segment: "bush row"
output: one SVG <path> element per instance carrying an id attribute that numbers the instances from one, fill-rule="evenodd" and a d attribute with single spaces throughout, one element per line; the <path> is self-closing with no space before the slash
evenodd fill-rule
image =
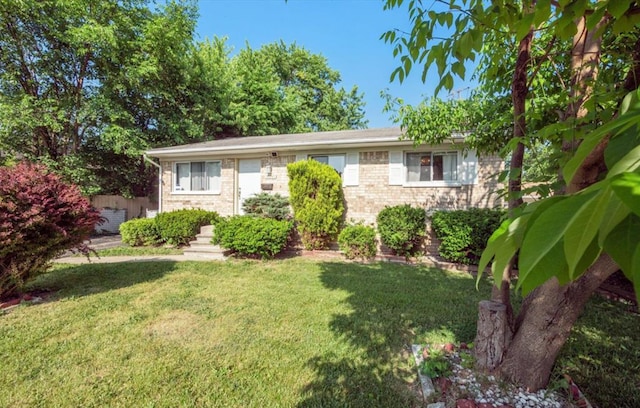
<path id="1" fill-rule="evenodd" d="M 120 225 L 120 231 L 123 242 L 132 246 L 147 245 L 158 245 L 164 243 L 176 246 L 185 245 L 194 239 L 199 232 L 202 226 L 215 224 L 220 219 L 219 215 L 215 212 L 198 209 L 184 209 L 158 214 L 155 218 L 149 219 L 134 219 L 126 222 Z"/>
<path id="2" fill-rule="evenodd" d="M 444 211 L 435 212 L 432 217 L 431 224 L 436 236 L 440 241 L 439 252 L 440 256 L 449 261 L 466 264 L 477 264 L 490 236 L 499 226 L 504 215 L 504 210 L 484 209 L 473 208 L 468 210 Z"/>
<path id="3" fill-rule="evenodd" d="M 280 220 L 272 218 L 259 217 L 251 215 L 244 215 L 220 219 L 215 228 L 213 242 L 242 256 L 268 258 L 272 258 L 283 250 L 286 246 L 293 226 L 293 222 L 288 220 Z"/>
<path id="4" fill-rule="evenodd" d="M 202 225 L 215 224 L 214 242 L 240 256 L 272 258 L 283 250 L 290 240 L 294 224 L 288 218 L 288 211 L 284 210 L 286 199 L 279 196 L 258 197 L 251 205 L 245 206 L 246 215 L 220 219 L 217 213 L 203 210 L 181 210 L 159 214 L 155 219 L 135 219 L 122 224 L 120 228 L 123 242 L 133 246 L 167 243 L 173 245 L 184 245 L 193 239 Z M 467 264 L 477 263 L 489 237 L 499 225 L 503 214 L 502 210 L 480 209 L 452 211 L 438 211 L 433 214 L 431 222 L 435 235 L 440 240 L 439 255 L 449 261 Z M 408 257 L 419 254 L 425 233 L 426 217 L 424 209 L 403 205 L 384 208 L 377 216 L 378 232 L 382 243 L 397 255 Z M 377 246 L 376 229 L 361 223 L 344 227 L 338 236 L 338 245 L 348 259 L 361 258 L 366 260 L 375 256 Z"/>

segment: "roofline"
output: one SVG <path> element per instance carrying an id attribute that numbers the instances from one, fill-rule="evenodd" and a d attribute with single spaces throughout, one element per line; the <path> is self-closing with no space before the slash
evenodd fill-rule
<path id="1" fill-rule="evenodd" d="M 292 141 L 273 143 L 263 143 L 247 146 L 202 146 L 167 148 L 152 149 L 145 151 L 146 155 L 154 157 L 163 158 L 178 157 L 188 155 L 204 155 L 212 153 L 221 153 L 226 155 L 239 154 L 249 154 L 266 153 L 276 151 L 291 151 L 324 149 L 343 148 L 357 148 L 365 146 L 372 147 L 392 146 L 393 145 L 401 146 L 414 145 L 413 140 L 401 139 L 402 133 L 376 138 L 366 137 L 355 139 L 336 140 L 332 141 L 312 140 L 302 138 Z M 464 135 L 445 138 L 445 142 L 453 143 L 464 140 Z"/>

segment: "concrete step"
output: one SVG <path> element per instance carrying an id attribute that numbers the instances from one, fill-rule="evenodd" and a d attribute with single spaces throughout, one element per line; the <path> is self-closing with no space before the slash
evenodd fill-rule
<path id="1" fill-rule="evenodd" d="M 203 246 L 194 246 L 190 247 L 186 247 L 183 249 L 183 253 L 216 253 L 220 253 L 220 254 L 225 252 L 225 250 L 219 247 L 215 247 L 213 246 L 209 247 Z"/>
<path id="2" fill-rule="evenodd" d="M 211 244 L 212 237 L 210 236 L 204 236 L 198 235 L 197 237 L 196 235 L 196 240 L 190 242 L 190 245 L 193 245 L 194 243 L 203 244 Z"/>
<path id="3" fill-rule="evenodd" d="M 222 253 L 200 252 L 190 252 L 184 251 L 184 255 L 183 255 L 186 259 L 191 258 L 196 259 L 219 260 L 225 260 L 228 258 Z"/>
<path id="4" fill-rule="evenodd" d="M 208 259 L 227 259 L 224 255 L 224 251 L 220 246 L 211 244 L 211 240 L 213 236 L 213 226 L 202 226 L 201 229 L 200 234 L 197 235 L 195 240 L 190 242 L 188 247 L 184 248 L 183 253 L 188 256 L 204 257 Z"/>
<path id="5" fill-rule="evenodd" d="M 207 226 L 202 226 L 200 230 L 200 235 L 204 235 L 213 236 L 213 232 L 214 226 L 212 225 L 205 225 Z"/>

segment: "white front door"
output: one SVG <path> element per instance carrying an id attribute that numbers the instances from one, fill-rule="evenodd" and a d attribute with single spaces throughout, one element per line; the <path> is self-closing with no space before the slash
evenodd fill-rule
<path id="1" fill-rule="evenodd" d="M 239 214 L 244 214 L 242 207 L 244 200 L 261 192 L 261 176 L 260 172 L 261 166 L 261 159 L 239 159 L 238 188 L 237 194 L 238 198 L 238 210 Z"/>

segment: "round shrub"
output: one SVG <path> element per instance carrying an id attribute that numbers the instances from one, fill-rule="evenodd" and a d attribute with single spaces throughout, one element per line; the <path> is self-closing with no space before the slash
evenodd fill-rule
<path id="1" fill-rule="evenodd" d="M 353 259 L 357 258 L 368 259 L 375 257 L 377 250 L 376 246 L 377 244 L 375 228 L 359 224 L 346 226 L 340 233 L 338 239 L 339 248 L 345 255 L 347 259 Z"/>
<path id="2" fill-rule="evenodd" d="M 50 172 L 43 166 L 23 162 L 11 167 L 0 167 L 0 298 L 12 296 L 20 292 L 27 281 L 39 274 L 46 272 L 51 260 L 70 249 L 75 249 L 86 254 L 90 249 L 82 242 L 89 238 L 100 218 L 99 213 L 80 192 L 77 186 L 65 183 L 59 176 Z"/>
<path id="3" fill-rule="evenodd" d="M 161 213 L 154 218 L 162 241 L 171 245 L 185 245 L 192 241 L 200 231 L 201 226 L 215 224 L 219 219 L 219 215 L 215 212 L 208 211 L 200 209 L 183 209 L 169 212 Z"/>
<path id="4" fill-rule="evenodd" d="M 247 215 L 235 216 L 220 220 L 215 226 L 213 242 L 242 256 L 257 256 L 263 258 L 271 258 L 282 251 L 286 246 L 293 224 L 291 221 L 264 218 Z"/>
<path id="5" fill-rule="evenodd" d="M 466 264 L 473 264 L 477 265 L 483 251 L 490 236 L 499 226 L 504 215 L 504 210 L 484 209 L 473 208 L 468 210 L 438 211 L 431 216 L 431 224 L 436 236 L 441 242 L 438 250 L 441 257 L 449 261 Z"/>
<path id="6" fill-rule="evenodd" d="M 425 211 L 421 208 L 413 208 L 409 204 L 390 207 L 386 207 L 378 214 L 377 219 L 378 230 L 383 244 L 390 248 L 394 254 L 407 257 L 413 255 L 418 252 L 421 241 L 425 235 L 426 223 L 425 225 L 426 217 Z"/>
<path id="7" fill-rule="evenodd" d="M 246 199 L 243 204 L 243 210 L 245 214 L 253 215 L 280 220 L 290 219 L 291 218 L 289 203 L 288 199 L 278 194 L 271 194 L 263 192 Z"/>
<path id="8" fill-rule="evenodd" d="M 137 219 L 133 219 L 121 224 L 119 228 L 121 236 L 122 242 L 132 246 L 143 246 L 157 245 L 162 242 L 158 228 L 154 218 L 139 218 Z"/>
<path id="9" fill-rule="evenodd" d="M 289 180 L 289 187 L 290 199 L 298 229 L 300 233 L 303 246 L 307 249 L 324 249 L 328 247 L 329 243 L 335 240 L 342 226 L 344 209 L 341 177 L 332 167 L 314 160 L 306 160 L 288 164 L 287 168 Z"/>

